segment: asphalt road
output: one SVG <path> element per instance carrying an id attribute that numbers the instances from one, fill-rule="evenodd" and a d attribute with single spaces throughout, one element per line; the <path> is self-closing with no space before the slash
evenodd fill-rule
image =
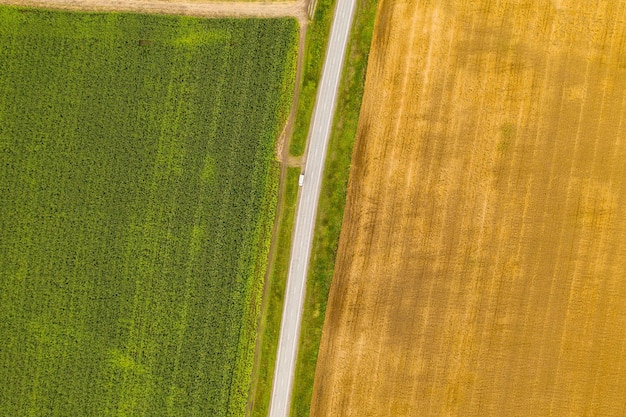
<path id="1" fill-rule="evenodd" d="M 352 23 L 356 0 L 338 0 L 336 7 L 323 70 L 320 82 L 310 129 L 308 147 L 304 172 L 304 183 L 300 190 L 284 305 L 269 415 L 271 417 L 288 417 L 300 330 L 307 274 L 324 165 L 336 103 L 337 93 L 350 30 Z"/>

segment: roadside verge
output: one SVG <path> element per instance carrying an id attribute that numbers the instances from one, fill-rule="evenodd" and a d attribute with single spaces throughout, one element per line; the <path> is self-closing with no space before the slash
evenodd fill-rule
<path id="1" fill-rule="evenodd" d="M 336 254 L 346 198 L 346 191 L 353 146 L 356 133 L 363 91 L 368 57 L 376 13 L 377 0 L 358 0 L 357 6 L 339 93 L 337 109 L 326 160 L 308 276 L 302 325 L 299 345 L 290 415 L 298 417 L 309 416 L 315 369 L 329 291 L 332 279 Z"/>
<path id="2" fill-rule="evenodd" d="M 259 340 L 257 360 L 255 364 L 254 384 L 249 406 L 249 414 L 253 417 L 264 417 L 268 415 L 280 329 L 294 226 L 301 161 L 309 126 L 330 30 L 334 7 L 334 0 L 320 0 L 315 9 L 314 19 L 305 26 L 301 26 L 301 35 L 298 66 L 303 69 L 298 71 L 300 78 L 296 79 L 295 115 L 281 140 L 279 154 L 282 154 L 282 163 L 285 174 L 281 175 L 276 231 L 274 236 L 276 248 L 271 254 L 258 334 Z M 298 153 L 291 152 L 294 140 L 302 142 L 295 147 L 302 150 Z"/>

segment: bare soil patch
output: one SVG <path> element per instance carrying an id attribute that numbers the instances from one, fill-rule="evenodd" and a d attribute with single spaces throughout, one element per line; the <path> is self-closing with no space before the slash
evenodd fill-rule
<path id="1" fill-rule="evenodd" d="M 306 22 L 308 1 L 304 0 L 288 1 L 267 1 L 263 2 L 251 1 L 232 1 L 168 0 L 26 0 L 0 0 L 0 4 L 7 4 L 34 7 L 90 11 L 118 11 L 157 14 L 173 14 L 203 17 L 283 17 L 287 16 L 296 17 L 301 23 Z"/>
<path id="2" fill-rule="evenodd" d="M 626 1 L 602 0 L 592 3 L 569 0 L 510 1 L 442 0 L 410 2 L 380 1 L 350 179 L 346 212 L 317 367 L 311 416 L 626 416 L 626 279 L 626 162 Z"/>

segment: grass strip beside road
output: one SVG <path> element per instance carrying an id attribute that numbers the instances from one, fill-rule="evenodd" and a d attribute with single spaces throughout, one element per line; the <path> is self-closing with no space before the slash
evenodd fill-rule
<path id="1" fill-rule="evenodd" d="M 258 371 L 252 413 L 252 417 L 267 417 L 272 389 L 272 383 L 279 337 L 282 313 L 289 263 L 298 192 L 298 180 L 300 168 L 288 168 L 284 194 L 283 209 L 280 215 L 277 246 L 274 258 L 271 262 L 267 285 L 268 291 L 265 297 L 269 297 L 266 302 L 267 308 L 262 312 L 263 316 L 261 320 L 260 331 L 261 339 L 261 354 L 259 358 Z"/>
<path id="2" fill-rule="evenodd" d="M 358 2 L 338 99 L 337 109 L 342 109 L 336 113 L 326 161 L 319 205 L 308 280 L 292 400 L 291 416 L 298 417 L 308 416 L 310 407 L 317 358 L 324 320 L 327 301 L 332 278 L 346 199 L 346 192 L 353 146 L 357 128 L 364 86 L 366 70 L 377 6 L 377 0 L 360 0 Z"/>
<path id="3" fill-rule="evenodd" d="M 334 10 L 334 0 L 318 0 L 313 21 L 309 25 L 306 42 L 302 86 L 298 102 L 293 136 L 290 142 L 290 155 L 295 156 L 301 156 L 305 151 L 308 132 L 323 64 Z"/>

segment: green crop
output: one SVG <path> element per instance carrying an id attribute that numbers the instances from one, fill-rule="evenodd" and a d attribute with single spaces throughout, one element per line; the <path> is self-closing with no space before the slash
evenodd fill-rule
<path id="1" fill-rule="evenodd" d="M 293 19 L 202 20 L 193 18 L 115 14 L 86 14 L 0 7 L 0 416 L 241 416 L 246 406 L 261 291 L 274 212 L 278 177 L 273 155 L 276 137 L 285 120 L 293 86 L 297 25 Z"/>

